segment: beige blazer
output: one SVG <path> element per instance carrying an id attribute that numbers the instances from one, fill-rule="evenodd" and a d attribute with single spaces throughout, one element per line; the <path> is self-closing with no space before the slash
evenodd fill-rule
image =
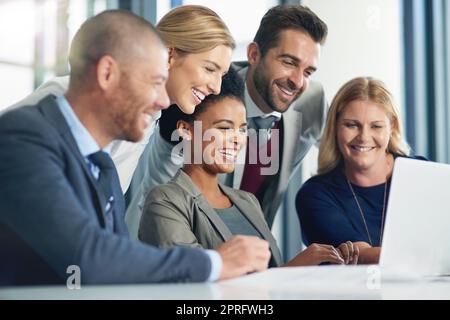
<path id="1" fill-rule="evenodd" d="M 138 236 L 140 240 L 158 247 L 170 247 L 178 245 L 210 249 L 216 249 L 233 236 L 228 228 L 209 204 L 187 174 L 180 169 L 175 177 L 168 183 L 157 187 L 152 190 L 146 199 L 140 224 Z M 280 251 L 272 234 L 265 220 L 260 206 L 257 199 L 250 193 L 228 187 L 220 184 L 222 190 L 249 221 L 269 244 L 272 255 L 270 266 L 278 266 L 282 264 Z"/>

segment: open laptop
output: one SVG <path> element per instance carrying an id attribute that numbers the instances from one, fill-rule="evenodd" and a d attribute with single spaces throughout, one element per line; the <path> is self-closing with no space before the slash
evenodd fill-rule
<path id="1" fill-rule="evenodd" d="M 398 279 L 407 278 L 442 276 L 450 276 L 450 165 L 403 158 L 397 158 L 395 163 L 391 186 L 380 259 L 382 278 L 394 278 Z"/>

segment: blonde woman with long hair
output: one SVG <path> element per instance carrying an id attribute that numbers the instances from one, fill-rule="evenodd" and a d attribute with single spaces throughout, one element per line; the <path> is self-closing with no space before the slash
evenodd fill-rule
<path id="1" fill-rule="evenodd" d="M 296 205 L 302 229 L 304 243 L 318 242 L 335 245 L 348 241 L 360 249 L 359 263 L 378 263 L 391 179 L 395 157 L 409 157 L 410 150 L 403 138 L 400 119 L 391 94 L 381 81 L 368 77 L 360 77 L 347 82 L 338 92 L 333 101 L 328 114 L 325 130 L 320 145 L 318 167 L 318 175 L 307 181 L 297 194 Z M 343 247 L 343 256 L 347 255 Z"/>

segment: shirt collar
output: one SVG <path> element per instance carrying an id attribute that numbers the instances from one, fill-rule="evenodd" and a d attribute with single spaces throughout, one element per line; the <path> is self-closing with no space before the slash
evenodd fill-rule
<path id="1" fill-rule="evenodd" d="M 78 118 L 67 100 L 64 96 L 58 96 L 56 100 L 57 104 L 67 123 L 76 142 L 82 156 L 86 157 L 100 150 L 100 148 L 97 143 L 85 127 Z M 109 153 L 110 149 L 110 145 L 102 151 Z"/>
<path id="2" fill-rule="evenodd" d="M 280 120 L 282 115 L 280 112 L 274 111 L 270 113 L 264 113 L 254 102 L 250 96 L 250 95 L 248 91 L 246 80 L 246 76 L 248 71 L 248 67 L 241 69 L 238 73 L 242 78 L 244 80 L 245 90 L 245 101 L 247 116 L 247 118 L 253 118 L 257 117 L 266 118 L 270 116 L 274 116 L 277 120 Z"/>

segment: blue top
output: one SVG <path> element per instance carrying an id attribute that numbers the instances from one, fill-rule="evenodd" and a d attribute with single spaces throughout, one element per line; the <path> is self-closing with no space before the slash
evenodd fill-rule
<path id="1" fill-rule="evenodd" d="M 328 173 L 313 177 L 304 184 L 298 193 L 296 199 L 296 206 L 302 230 L 303 240 L 307 246 L 313 243 L 319 243 L 337 246 L 347 241 L 370 243 L 361 213 L 341 167 L 339 167 Z M 385 183 L 369 187 L 362 187 L 352 184 L 352 186 L 362 210 L 372 242 L 372 247 L 380 246 L 380 241 Z M 388 202 L 391 178 L 387 181 L 386 200 L 386 212 Z M 417 159 L 426 160 L 422 157 L 412 157 Z"/>

